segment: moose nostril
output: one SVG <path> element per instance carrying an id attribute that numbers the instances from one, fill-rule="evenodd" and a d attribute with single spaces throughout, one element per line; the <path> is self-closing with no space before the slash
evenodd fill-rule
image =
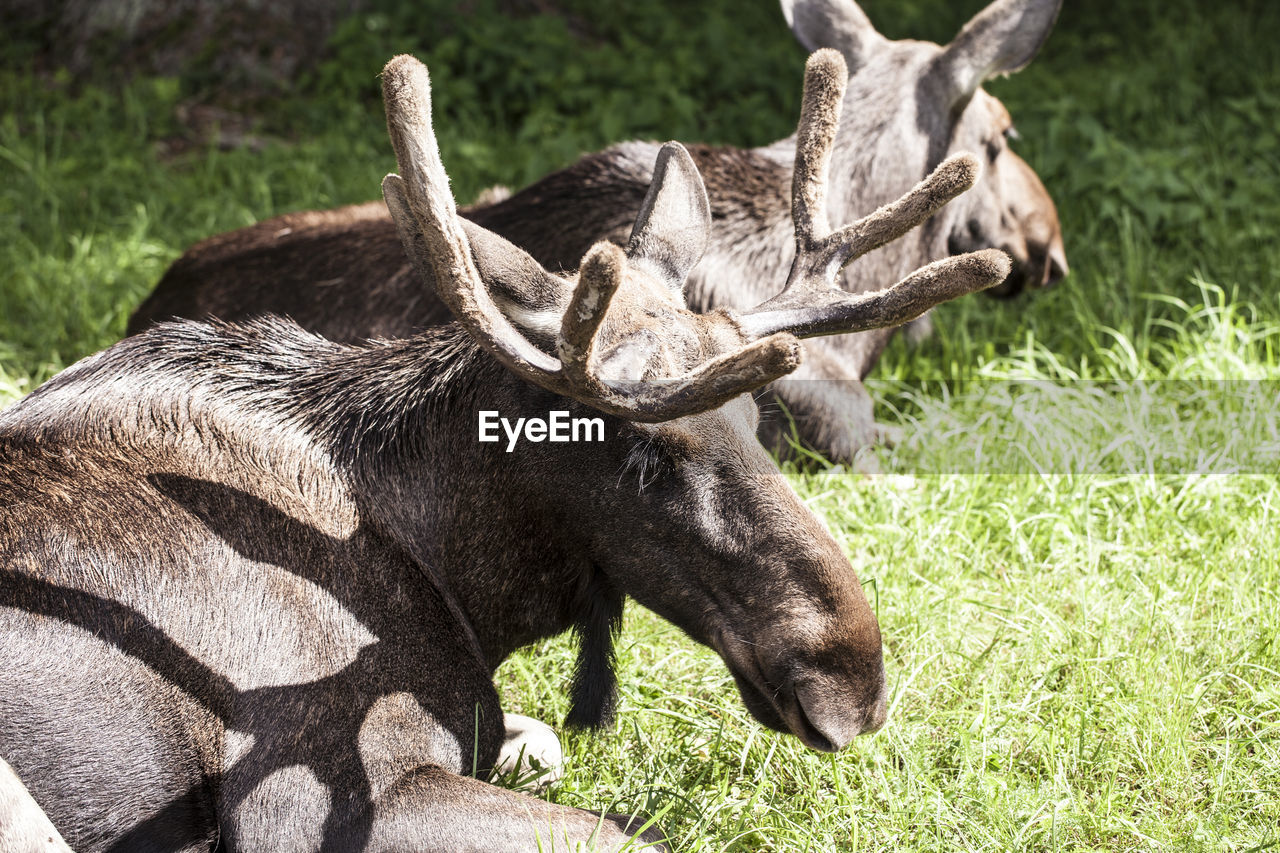
<path id="1" fill-rule="evenodd" d="M 792 730 L 810 748 L 825 752 L 836 752 L 846 747 L 856 736 L 873 733 L 883 726 L 887 717 L 887 683 L 881 674 L 874 699 L 868 702 L 856 695 L 862 691 L 856 689 L 851 693 L 823 680 L 805 679 L 795 683 L 791 691 L 793 715 L 788 722 Z"/>

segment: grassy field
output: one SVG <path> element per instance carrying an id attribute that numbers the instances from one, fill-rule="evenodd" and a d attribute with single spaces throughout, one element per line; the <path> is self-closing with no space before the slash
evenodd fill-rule
<path id="1" fill-rule="evenodd" d="M 567 734 L 568 775 L 546 795 L 565 804 L 658 812 L 680 850 L 1280 850 L 1280 405 L 1280 51 L 1280 7 L 1260 0 L 1070 0 L 1044 53 L 1025 72 L 987 87 L 1009 106 L 1024 140 L 1018 144 L 1058 202 L 1073 274 L 1054 292 L 1004 304 L 969 298 L 937 311 L 935 336 L 916 348 L 896 341 L 874 375 L 882 419 L 903 425 L 908 440 L 879 456 L 883 476 L 861 477 L 816 464 L 788 474 L 846 547 L 881 619 L 892 693 L 889 725 L 837 757 L 818 755 L 750 720 L 717 658 L 641 608 L 629 609 L 620 662 L 623 699 L 617 730 L 602 736 Z M 631 136 L 758 144 L 787 134 L 794 123 L 803 58 L 772 3 L 624 4 L 602 23 L 584 0 L 557 4 L 578 15 L 505 20 L 480 1 L 463 19 L 440 3 L 388 3 L 337 32 L 327 61 L 270 110 L 222 114 L 242 145 L 224 148 L 195 135 L 179 117 L 199 89 L 191 80 L 34 77 L 13 45 L 0 72 L 0 406 L 12 401 L 76 358 L 110 344 L 168 263 L 195 239 L 288 210 L 367 200 L 393 165 L 378 104 L 376 72 L 394 51 L 413 50 L 433 69 L 444 157 L 462 199 L 495 182 L 518 186 L 588 150 Z M 499 671 L 509 710 L 562 719 L 573 653 L 563 637 L 517 655 Z M 886 34 L 946 40 L 980 1 L 870 0 L 864 6 Z"/>

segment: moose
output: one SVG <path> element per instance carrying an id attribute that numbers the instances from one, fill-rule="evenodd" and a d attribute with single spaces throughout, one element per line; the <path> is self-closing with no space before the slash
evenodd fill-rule
<path id="1" fill-rule="evenodd" d="M 574 628 L 584 637 L 574 709 L 584 717 L 609 713 L 612 639 L 627 594 L 721 654 L 753 716 L 819 750 L 834 751 L 883 724 L 888 708 L 879 626 L 847 557 L 787 483 L 755 436 L 757 410 L 750 393 L 800 366 L 801 339 L 905 323 L 938 303 L 1002 282 L 1011 263 L 993 248 L 934 262 L 881 291 L 849 295 L 834 284 L 844 265 L 907 232 L 973 184 L 981 165 L 971 155 L 952 157 L 898 201 L 835 231 L 824 203 L 847 70 L 838 52 L 818 51 L 807 66 L 793 178 L 794 261 L 780 293 L 747 310 L 692 313 L 683 301 L 683 283 L 707 247 L 712 212 L 692 156 L 676 142 L 662 147 L 626 249 L 603 240 L 589 249 L 575 274 L 555 274 L 498 235 L 459 216 L 431 127 L 428 71 L 408 55 L 383 69 L 384 103 L 399 172 L 383 180 L 384 198 L 422 288 L 433 289 L 457 320 L 410 336 L 355 345 L 329 341 L 283 318 L 162 323 L 66 369 L 0 416 L 0 750 L 73 849 L 259 850 L 279 845 L 336 849 L 523 850 L 663 844 L 655 826 L 545 802 L 477 779 L 498 761 L 509 733 L 491 673 L 518 646 Z M 606 419 L 606 441 L 574 444 L 524 443 L 513 453 L 475 439 L 478 410 L 531 415 L 562 409 Z M 501 301 L 555 322 L 516 325 Z"/>
<path id="2" fill-rule="evenodd" d="M 975 151 L 985 155 L 984 174 L 974 189 L 922 228 L 846 272 L 841 286 L 850 293 L 873 290 L 936 257 L 987 247 L 998 247 L 1014 258 L 1014 275 L 989 292 L 1004 296 L 1053 284 L 1069 270 L 1055 206 L 1035 172 L 1008 147 L 1016 133 L 1006 108 L 980 88 L 984 80 L 1021 69 L 1034 57 L 1056 20 L 1061 0 L 996 0 L 971 20 L 947 47 L 915 40 L 893 41 L 881 36 L 853 0 L 782 0 L 793 33 L 807 49 L 837 48 L 852 73 L 833 157 L 828 216 L 846 222 L 901 195 L 952 152 Z M 169 317 L 238 319 L 269 312 L 284 315 L 334 340 L 353 342 L 374 336 L 402 336 L 451 319 L 444 305 L 421 291 L 382 202 L 289 214 L 197 243 L 175 262 L 129 320 L 130 334 Z M 702 262 L 686 283 L 686 298 L 694 310 L 750 307 L 775 293 L 793 260 L 788 197 L 796 139 L 790 138 L 754 150 L 698 145 L 688 148 L 706 181 L 716 229 Z M 525 249 L 549 269 L 570 269 L 600 238 L 624 242 L 651 182 L 658 144 L 629 141 L 584 158 L 502 201 L 469 209 L 464 215 Z M 887 328 L 805 342 L 807 361 L 774 389 L 802 441 L 834 461 L 849 461 L 861 447 L 892 435 L 874 421 L 872 400 L 862 384 L 895 331 Z M 782 450 L 791 422 L 767 417 L 760 435 L 767 445 Z M 510 315 L 517 324 L 547 319 Z"/>

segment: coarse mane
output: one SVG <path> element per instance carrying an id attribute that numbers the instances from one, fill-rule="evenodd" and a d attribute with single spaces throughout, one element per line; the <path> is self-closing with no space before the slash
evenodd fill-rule
<path id="1" fill-rule="evenodd" d="M 289 320 L 268 316 L 240 323 L 179 321 L 162 324 L 78 362 L 0 415 L 0 465 L 7 456 L 77 456 L 101 466 L 144 458 L 153 469 L 220 481 L 261 495 L 284 494 L 307 516 L 337 515 L 354 518 L 351 478 L 356 465 L 389 449 L 413 459 L 423 455 L 429 435 L 452 412 L 466 412 L 477 387 L 496 381 L 503 368 L 484 356 L 460 328 L 446 325 L 405 340 L 339 344 L 306 331 Z"/>

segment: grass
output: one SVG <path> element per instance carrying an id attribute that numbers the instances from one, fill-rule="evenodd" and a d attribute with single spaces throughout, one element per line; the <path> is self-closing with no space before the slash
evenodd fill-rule
<path id="1" fill-rule="evenodd" d="M 631 611 L 622 666 L 624 697 L 619 731 L 603 738 L 569 737 L 570 772 L 556 794 L 562 801 L 668 806 L 681 850 L 1042 850 L 1259 850 L 1277 841 L 1280 701 L 1276 667 L 1278 543 L 1274 531 L 1280 504 L 1267 478 L 880 477 L 854 481 L 824 473 L 795 478 L 803 494 L 841 536 L 880 614 L 891 681 L 890 724 L 837 758 L 810 753 L 792 739 L 762 732 L 736 701 L 731 681 L 712 653 L 692 647 L 655 616 Z M 506 690 L 519 710 L 553 716 L 565 710 L 554 690 L 567 674 L 565 644 L 556 640 L 506 665 Z"/>
<path id="2" fill-rule="evenodd" d="M 1026 71 L 988 87 L 1010 107 L 1024 141 L 1018 145 L 1058 201 L 1073 275 L 1055 291 L 1006 304 L 968 298 L 937 311 L 935 336 L 916 348 L 895 341 L 874 376 L 881 418 L 904 427 L 906 441 L 878 454 L 883 476 L 855 477 L 840 468 L 805 467 L 787 475 L 845 546 L 880 616 L 891 685 L 890 724 L 837 757 L 817 755 L 751 721 L 717 658 L 641 608 L 629 610 L 620 661 L 623 700 L 617 730 L 599 737 L 566 733 L 567 775 L 548 795 L 567 804 L 660 812 L 680 850 L 1280 850 L 1280 542 L 1276 398 L 1280 370 L 1280 128 L 1280 8 L 1260 1 L 1072 0 L 1043 54 Z M 611 140 L 639 136 L 758 144 L 790 132 L 803 60 L 771 3 L 627 4 L 602 17 L 583 1 L 560 3 L 571 15 L 510 21 L 479 2 L 468 16 L 437 5 L 435 16 L 387 0 L 339 29 L 326 61 L 285 100 L 248 118 L 261 147 L 225 150 L 192 137 L 174 115 L 198 90 L 186 80 L 34 77 L 15 56 L 0 71 L 0 405 L 12 401 L 70 362 L 117 339 L 126 316 L 183 248 L 201 237 L 286 210 L 368 200 L 392 163 L 377 103 L 376 71 L 393 51 L 414 50 L 435 74 L 443 152 L 461 198 L 497 181 L 517 186 Z M 517 654 L 498 673 L 508 708 L 553 721 L 563 718 L 572 651 L 564 637 Z M 868 1 L 864 7 L 889 35 L 946 39 L 981 3 Z"/>

